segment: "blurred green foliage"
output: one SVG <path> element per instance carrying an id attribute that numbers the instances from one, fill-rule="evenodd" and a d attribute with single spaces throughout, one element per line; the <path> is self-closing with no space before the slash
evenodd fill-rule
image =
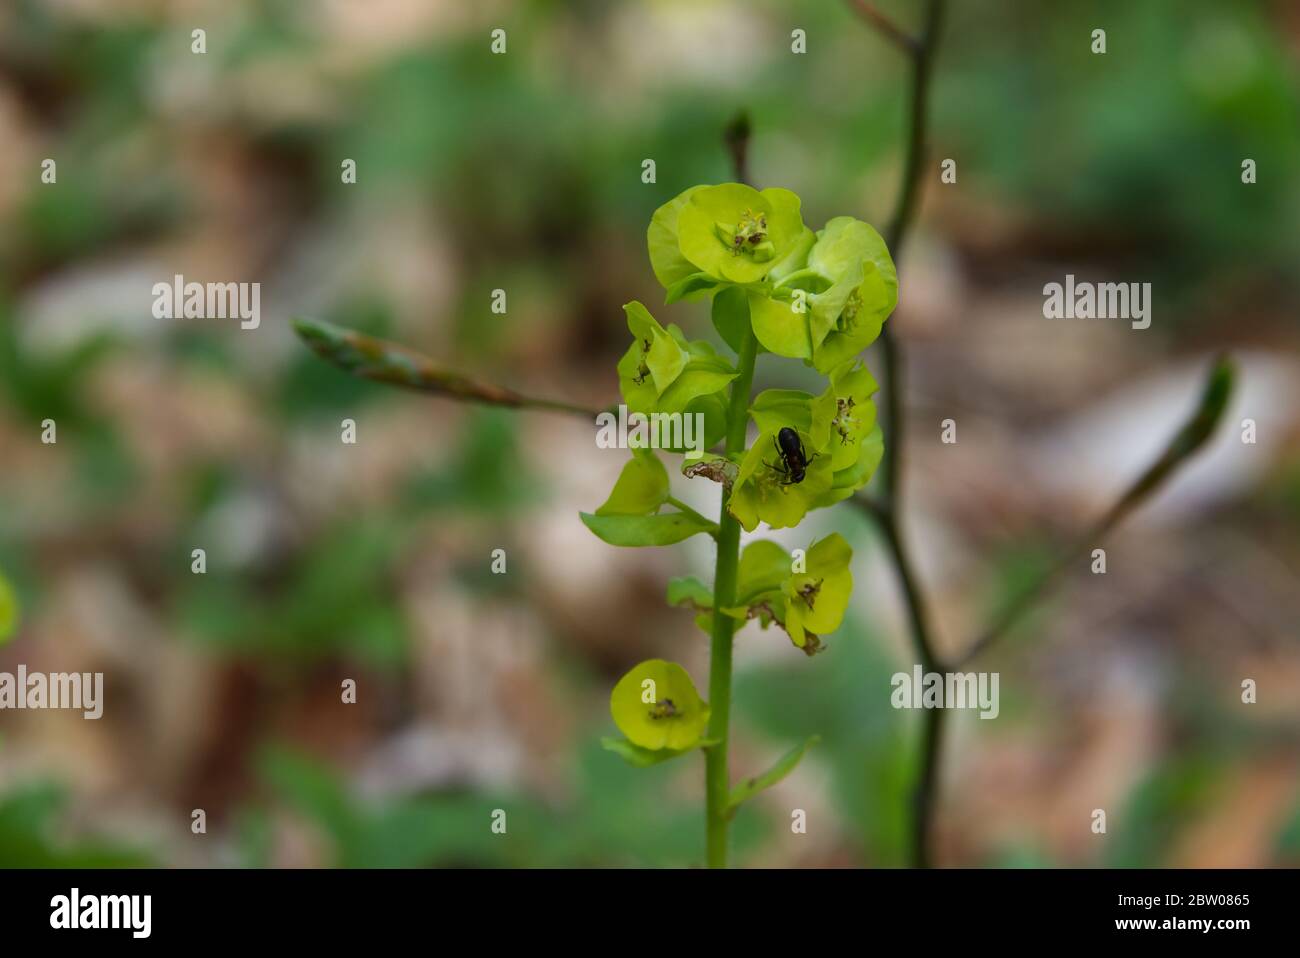
<path id="1" fill-rule="evenodd" d="M 702 848 L 703 828 L 698 802 L 672 797 L 668 788 L 674 773 L 666 768 L 632 769 L 592 743 L 577 752 L 573 795 L 562 803 L 548 803 L 520 792 L 476 793 L 443 793 L 372 802 L 353 797 L 338 772 L 300 754 L 279 747 L 266 750 L 260 763 L 261 773 L 276 802 L 313 824 L 332 847 L 333 863 L 341 867 L 452 867 L 679 866 L 694 860 Z M 740 855 L 753 850 L 767 828 L 759 815 L 738 818 L 733 838 Z M 265 854 L 264 833 L 257 824 L 265 813 L 248 812 L 245 851 L 255 858 Z M 491 829 L 495 809 L 504 809 L 508 840 Z"/>
<path id="2" fill-rule="evenodd" d="M 916 729 L 908 729 L 916 715 L 895 710 L 890 705 L 890 678 L 899 667 L 887 658 L 869 626 L 851 614 L 841 629 L 827 639 L 828 651 L 800 664 L 798 670 L 772 666 L 738 671 L 734 699 L 738 714 L 762 734 L 791 746 L 816 734 L 822 739 L 804 761 L 825 762 L 832 772 L 834 806 L 855 831 L 854 836 L 865 861 L 874 866 L 900 866 L 905 864 Z M 746 635 L 736 640 L 743 645 Z"/>
<path id="3" fill-rule="evenodd" d="M 533 475 L 523 457 L 518 443 L 519 421 L 515 414 L 498 409 L 477 409 L 465 417 L 460 439 L 449 456 L 440 456 L 440 463 L 414 475 L 406 488 L 405 501 L 413 509 L 419 511 L 465 511 L 480 514 L 506 514 L 542 500 L 544 492 L 540 479 Z"/>
<path id="4" fill-rule="evenodd" d="M 0 868 L 113 868 L 146 867 L 157 864 L 149 854 L 114 843 L 95 839 L 72 842 L 59 840 L 58 814 L 66 804 L 66 794 L 61 786 L 45 783 L 14 787 L 0 798 Z"/>
<path id="5" fill-rule="evenodd" d="M 196 575 L 179 587 L 178 619 L 197 636 L 220 650 L 259 657 L 291 657 L 311 659 L 343 653 L 374 664 L 394 666 L 405 660 L 406 631 L 401 610 L 391 602 L 395 591 L 391 583 L 407 536 L 393 521 L 381 519 L 350 520 L 325 531 L 289 563 L 250 588 L 250 577 L 215 568 L 202 577 Z"/>

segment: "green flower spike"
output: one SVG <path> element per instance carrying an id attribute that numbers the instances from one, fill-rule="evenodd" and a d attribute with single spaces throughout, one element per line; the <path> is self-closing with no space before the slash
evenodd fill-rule
<path id="1" fill-rule="evenodd" d="M 610 699 L 611 714 L 617 726 L 631 744 L 641 749 L 656 751 L 667 749 L 678 752 L 700 745 L 708 724 L 709 708 L 700 698 L 687 672 L 678 664 L 659 659 L 641 662 L 623 676 L 615 686 Z"/>
<path id="2" fill-rule="evenodd" d="M 797 525 L 818 500 L 831 489 L 832 481 L 832 466 L 830 456 L 814 455 L 812 441 L 808 434 L 800 431 L 800 437 L 811 459 L 802 482 L 794 483 L 781 471 L 782 463 L 775 442 L 776 430 L 764 430 L 743 458 L 727 508 L 746 531 L 753 531 L 762 520 L 772 528 L 783 528 Z"/>
<path id="3" fill-rule="evenodd" d="M 655 212 L 647 235 L 653 269 L 672 300 L 708 290 L 720 282 L 746 284 L 762 281 L 803 239 L 805 231 L 800 215 L 800 200 L 793 192 L 773 187 L 760 192 L 744 184 L 730 183 L 713 186 L 696 187 L 678 196 Z"/>

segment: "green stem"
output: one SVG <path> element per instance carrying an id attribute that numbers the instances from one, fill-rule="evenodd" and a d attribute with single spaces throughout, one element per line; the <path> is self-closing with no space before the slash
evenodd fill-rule
<path id="1" fill-rule="evenodd" d="M 728 511 L 729 492 L 723 487 L 714 586 L 714 613 L 712 620 L 709 691 L 710 711 L 708 738 L 717 742 L 706 750 L 707 863 L 710 868 L 726 868 L 727 860 L 729 779 L 728 772 L 728 744 L 731 690 L 733 639 L 737 623 L 735 619 L 717 611 L 734 604 L 738 569 L 740 524 Z M 729 458 L 744 453 L 749 403 L 758 342 L 749 330 L 742 344 L 738 361 L 739 375 L 732 385 L 728 413 L 725 453 Z"/>

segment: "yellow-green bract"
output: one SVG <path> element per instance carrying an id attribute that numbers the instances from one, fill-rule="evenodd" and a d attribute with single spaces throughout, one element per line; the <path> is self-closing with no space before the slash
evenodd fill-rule
<path id="1" fill-rule="evenodd" d="M 763 279 L 789 253 L 804 232 L 798 196 L 788 190 L 772 188 L 759 191 L 745 184 L 731 183 L 688 189 L 655 212 L 647 236 L 652 266 L 659 281 L 670 291 L 687 281 L 691 293 L 709 288 L 712 282 L 753 283 Z"/>
<path id="2" fill-rule="evenodd" d="M 688 674 L 680 665 L 659 659 L 640 663 L 622 677 L 613 690 L 610 701 L 611 713 L 618 728 L 634 746 L 653 751 L 668 749 L 679 751 L 691 748 L 699 743 L 708 724 L 709 708 L 700 698 Z"/>

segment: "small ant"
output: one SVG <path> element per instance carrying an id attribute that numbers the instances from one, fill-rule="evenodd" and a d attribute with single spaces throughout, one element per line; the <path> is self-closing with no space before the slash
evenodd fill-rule
<path id="1" fill-rule="evenodd" d="M 657 719 L 669 718 L 677 716 L 678 712 L 674 703 L 671 699 L 667 698 L 654 704 L 650 711 L 650 718 Z"/>
<path id="2" fill-rule="evenodd" d="M 844 424 L 858 421 L 848 414 L 853 410 L 855 403 L 853 396 L 838 400 L 838 413 L 834 421 L 841 441 L 841 445 L 850 445 L 851 437 Z"/>
<path id="3" fill-rule="evenodd" d="M 798 595 L 803 599 L 811 610 L 814 606 L 814 602 L 820 590 L 823 580 L 818 579 L 815 583 L 809 583 L 804 586 L 798 591 Z"/>
<path id="4" fill-rule="evenodd" d="M 632 381 L 637 385 L 643 385 L 646 377 L 651 373 L 645 361 L 644 356 L 647 355 L 651 347 L 651 340 L 645 339 L 643 342 L 643 358 L 638 368 L 637 375 Z"/>

